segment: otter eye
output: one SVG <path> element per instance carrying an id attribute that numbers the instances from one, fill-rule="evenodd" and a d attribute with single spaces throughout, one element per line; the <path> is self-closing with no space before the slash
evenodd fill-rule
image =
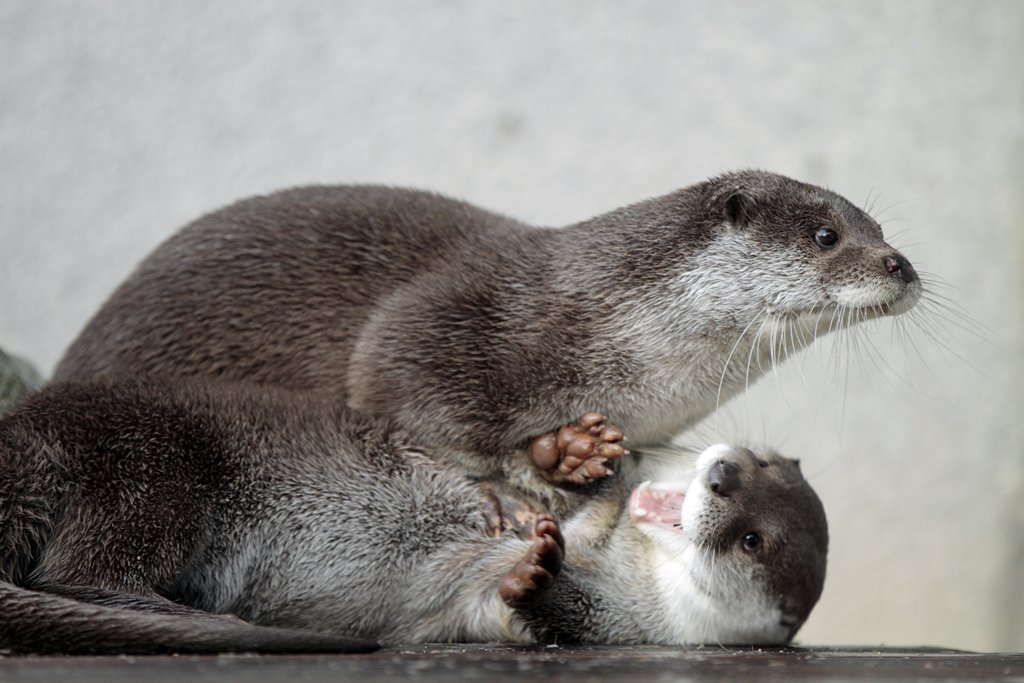
<path id="1" fill-rule="evenodd" d="M 761 536 L 756 532 L 748 532 L 742 537 L 741 542 L 743 549 L 749 552 L 753 552 L 757 550 L 761 547 L 762 541 Z"/>
<path id="2" fill-rule="evenodd" d="M 835 246 L 838 241 L 838 234 L 836 231 L 829 228 L 822 227 L 818 229 L 814 236 L 817 244 L 821 247 L 826 249 Z"/>

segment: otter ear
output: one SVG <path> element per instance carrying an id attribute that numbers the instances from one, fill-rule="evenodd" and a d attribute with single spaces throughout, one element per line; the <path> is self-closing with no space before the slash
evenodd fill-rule
<path id="1" fill-rule="evenodd" d="M 726 199 L 724 207 L 725 216 L 732 224 L 742 227 L 748 225 L 755 215 L 757 207 L 753 200 L 748 196 L 740 192 L 735 192 Z"/>

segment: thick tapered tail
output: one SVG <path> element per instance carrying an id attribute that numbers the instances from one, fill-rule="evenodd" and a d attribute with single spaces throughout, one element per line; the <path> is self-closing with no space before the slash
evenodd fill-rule
<path id="1" fill-rule="evenodd" d="M 135 654 L 249 652 L 276 653 L 346 653 L 372 651 L 379 646 L 374 642 L 302 631 L 258 626 L 217 616 L 201 617 L 153 613 L 93 605 L 62 597 L 19 587 L 0 580 L 0 652 L 27 654 Z"/>

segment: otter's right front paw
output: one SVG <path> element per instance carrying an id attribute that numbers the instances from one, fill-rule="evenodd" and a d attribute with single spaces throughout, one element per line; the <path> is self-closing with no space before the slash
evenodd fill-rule
<path id="1" fill-rule="evenodd" d="M 593 480 L 609 476 L 613 473 L 606 463 L 622 456 L 627 452 L 619 442 L 624 438 L 621 429 L 605 422 L 605 417 L 598 413 L 587 413 L 577 421 L 535 438 L 530 442 L 529 453 L 532 461 L 549 480 L 556 482 L 566 482 L 579 485 L 588 484 Z"/>
<path id="2" fill-rule="evenodd" d="M 541 514 L 538 519 L 535 528 L 536 538 L 530 546 L 524 559 L 499 579 L 498 588 L 499 594 L 506 604 L 514 607 L 528 601 L 540 591 L 550 586 L 559 572 L 564 558 L 564 541 L 559 526 L 550 514 Z"/>

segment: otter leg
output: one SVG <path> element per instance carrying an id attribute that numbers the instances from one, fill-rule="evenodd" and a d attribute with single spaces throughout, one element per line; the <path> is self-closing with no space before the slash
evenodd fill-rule
<path id="1" fill-rule="evenodd" d="M 622 456 L 627 452 L 621 444 L 623 437 L 621 429 L 606 422 L 606 418 L 599 413 L 587 413 L 578 420 L 535 438 L 529 443 L 529 453 L 532 461 L 547 479 L 557 483 L 587 484 L 594 480 L 609 476 L 614 472 L 607 463 Z"/>
<path id="2" fill-rule="evenodd" d="M 564 541 L 559 526 L 550 514 L 543 514 L 538 517 L 534 531 L 536 538 L 529 548 L 524 558 L 500 578 L 498 584 L 499 594 L 506 604 L 514 607 L 530 600 L 537 593 L 549 587 L 559 572 L 564 558 Z"/>

